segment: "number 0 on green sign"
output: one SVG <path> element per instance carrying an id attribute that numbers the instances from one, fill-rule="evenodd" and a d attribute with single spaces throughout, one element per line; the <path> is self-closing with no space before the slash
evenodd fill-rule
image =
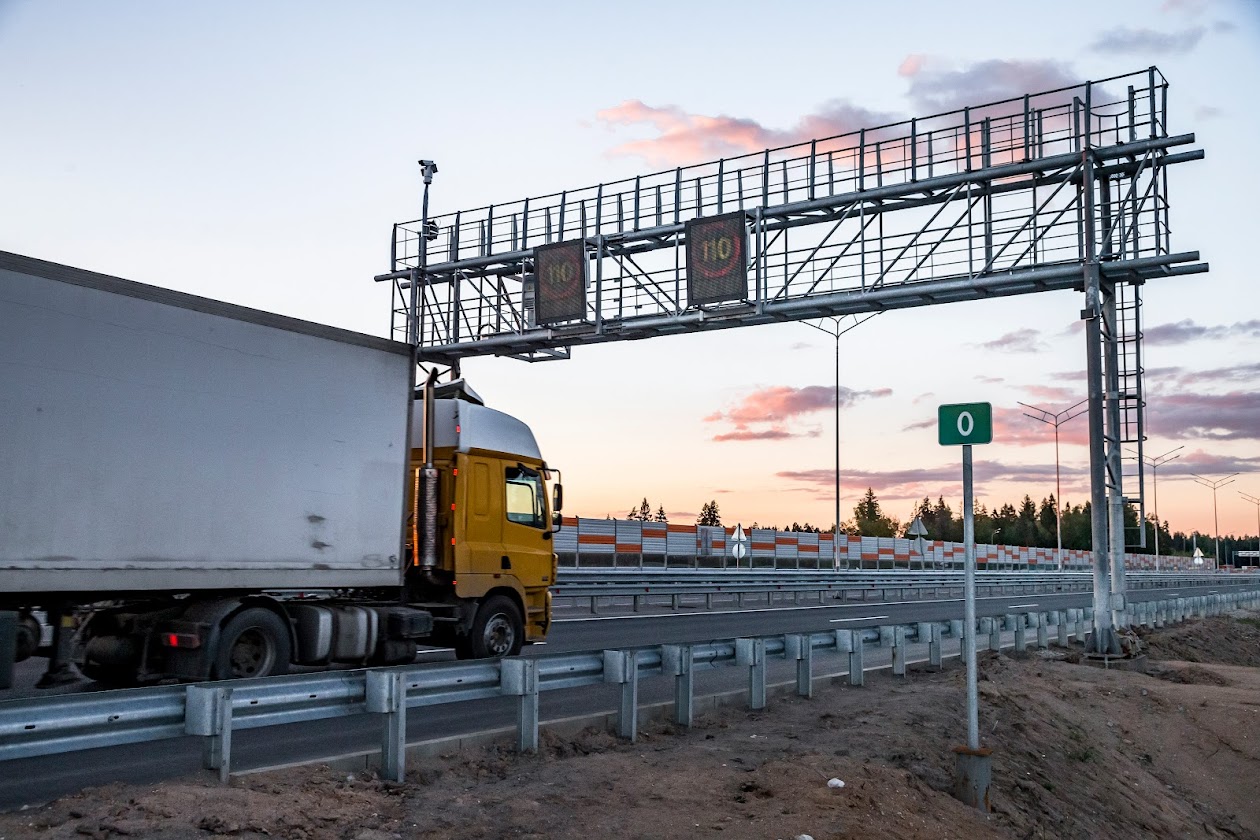
<path id="1" fill-rule="evenodd" d="M 938 409 L 938 438 L 940 445 L 989 444 L 992 440 L 992 414 L 991 403 L 982 403 L 942 405 Z"/>

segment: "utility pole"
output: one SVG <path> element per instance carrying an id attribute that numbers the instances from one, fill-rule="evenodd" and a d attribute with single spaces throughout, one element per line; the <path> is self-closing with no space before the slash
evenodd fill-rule
<path id="1" fill-rule="evenodd" d="M 1044 409 L 1020 402 L 1018 404 L 1038 413 L 1041 416 L 1025 413 L 1025 416 L 1053 426 L 1055 435 L 1056 489 L 1055 497 L 1056 501 L 1056 534 L 1057 542 L 1056 559 L 1057 571 L 1063 572 L 1062 551 L 1061 522 L 1062 499 L 1061 494 L 1059 444 L 1059 426 L 1087 411 L 1079 409 L 1087 403 L 1089 399 L 1085 399 L 1064 410 L 1057 413 L 1052 413 Z"/>
<path id="2" fill-rule="evenodd" d="M 1236 476 L 1241 474 L 1237 472 L 1223 478 L 1213 481 L 1196 474 L 1192 474 L 1196 482 L 1211 489 L 1213 493 L 1214 517 L 1215 543 L 1215 563 L 1214 570 L 1219 570 L 1219 521 L 1217 509 L 1217 489 L 1233 482 Z"/>

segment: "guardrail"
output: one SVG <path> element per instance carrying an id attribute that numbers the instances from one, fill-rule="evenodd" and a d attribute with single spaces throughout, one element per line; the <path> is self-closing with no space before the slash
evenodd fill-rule
<path id="1" fill-rule="evenodd" d="M 557 605 L 575 606 L 583 600 L 592 614 L 623 601 L 635 611 L 654 605 L 675 609 L 702 604 L 706 610 L 723 603 L 743 607 L 750 599 L 769 607 L 799 605 L 803 597 L 818 604 L 831 601 L 868 600 L 873 593 L 881 600 L 895 598 L 962 597 L 964 576 L 958 572 L 860 572 L 757 570 L 725 571 L 701 570 L 561 569 L 553 593 Z M 1092 574 L 1079 572 L 977 573 L 977 593 L 979 597 L 1006 595 L 1092 591 Z M 1194 573 L 1129 573 L 1125 581 L 1131 590 L 1202 587 L 1242 583 L 1260 584 L 1260 576 Z"/>
<path id="2" fill-rule="evenodd" d="M 766 660 L 778 657 L 797 663 L 797 692 L 806 697 L 812 692 L 814 651 L 847 653 L 850 684 L 863 684 L 864 649 L 870 644 L 890 647 L 893 674 L 904 674 L 910 643 L 926 644 L 929 662 L 940 665 L 945 638 L 963 641 L 961 620 L 730 639 L 694 644 L 668 644 L 628 650 L 608 650 L 279 677 L 0 702 L 0 761 L 193 735 L 204 738 L 203 765 L 226 780 L 230 772 L 232 732 L 238 730 L 364 714 L 381 715 L 382 773 L 395 781 L 404 777 L 407 709 L 504 697 L 517 697 L 517 750 L 536 751 L 539 741 L 539 694 L 544 691 L 612 683 L 620 686 L 617 734 L 632 741 L 637 737 L 638 683 L 642 676 L 661 675 L 675 679 L 674 720 L 685 727 L 692 724 L 695 672 L 706 668 L 747 667 L 749 707 L 757 710 L 766 706 Z M 978 620 L 979 637 L 998 649 L 1003 631 L 1013 631 L 1016 649 L 1026 649 L 1030 629 L 1039 647 L 1049 646 L 1052 627 L 1058 644 L 1067 646 L 1070 635 L 1082 640 L 1093 615 L 1089 608 L 1012 614 Z M 1260 607 L 1260 590 L 1131 604 L 1134 624 L 1161 626 L 1242 606 Z"/>

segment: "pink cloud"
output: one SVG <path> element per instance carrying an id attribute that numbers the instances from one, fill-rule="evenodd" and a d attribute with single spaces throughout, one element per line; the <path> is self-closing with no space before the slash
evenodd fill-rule
<path id="1" fill-rule="evenodd" d="M 922 69 L 926 56 L 922 54 L 909 54 L 903 60 L 898 69 L 898 75 L 905 77 L 911 77 L 917 75 Z"/>
<path id="2" fill-rule="evenodd" d="M 650 106 L 638 100 L 628 100 L 616 106 L 599 111 L 595 117 L 609 125 L 646 125 L 656 132 L 656 136 L 624 143 L 612 149 L 610 154 L 639 156 L 656 165 L 684 165 L 722 157 L 730 157 L 855 131 L 861 128 L 883 124 L 899 119 L 898 115 L 874 111 L 840 100 L 827 102 L 815 112 L 804 115 L 790 129 L 771 129 L 753 119 L 723 115 L 713 116 L 691 113 L 675 106 Z"/>
<path id="3" fill-rule="evenodd" d="M 815 437 L 819 434 L 816 430 L 797 434 L 778 427 L 760 431 L 749 430 L 743 426 L 737 426 L 735 431 L 717 435 L 712 438 L 715 442 L 764 440 L 779 440 L 803 437 Z"/>
<path id="4" fill-rule="evenodd" d="M 786 386 L 770 386 L 750 393 L 729 410 L 715 412 L 705 417 L 704 422 L 728 422 L 734 427 L 731 431 L 718 434 L 712 440 L 720 441 L 777 440 L 802 437 L 815 437 L 819 433 L 813 429 L 789 430 L 793 420 L 812 413 L 834 410 L 836 403 L 836 391 L 834 387 L 812 386 L 797 388 Z M 891 389 L 885 388 L 866 391 L 856 391 L 842 386 L 840 390 L 840 407 L 850 406 L 862 399 L 886 397 L 892 394 Z"/>

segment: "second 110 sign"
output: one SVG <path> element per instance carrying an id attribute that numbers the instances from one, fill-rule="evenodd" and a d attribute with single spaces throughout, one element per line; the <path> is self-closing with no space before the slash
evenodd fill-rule
<path id="1" fill-rule="evenodd" d="M 742 211 L 719 216 L 694 219 L 686 223 L 688 305 L 696 305 L 745 300 L 748 296 L 747 259 L 747 215 Z"/>

